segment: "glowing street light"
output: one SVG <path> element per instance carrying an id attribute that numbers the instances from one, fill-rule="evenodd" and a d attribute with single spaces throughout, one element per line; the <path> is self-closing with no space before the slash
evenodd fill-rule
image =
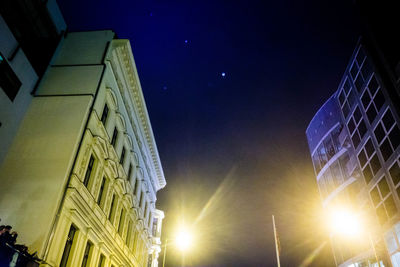
<path id="1" fill-rule="evenodd" d="M 193 240 L 192 235 L 188 230 L 184 229 L 183 229 L 179 231 L 175 239 L 175 244 L 179 250 L 184 251 L 188 250 L 191 247 L 192 243 Z"/>
<path id="2" fill-rule="evenodd" d="M 188 250 L 192 246 L 193 242 L 193 235 L 187 228 L 183 227 L 178 230 L 173 242 L 169 243 L 168 242 L 168 237 L 165 242 L 164 248 L 163 263 L 163 267 L 165 266 L 165 262 L 167 250 L 167 246 L 170 244 L 174 244 L 180 251 L 184 252 Z"/>
<path id="3" fill-rule="evenodd" d="M 362 231 L 362 225 L 360 221 L 358 216 L 350 211 L 345 209 L 334 209 L 330 215 L 330 226 L 334 233 L 341 234 L 347 236 L 355 237 L 360 235 Z"/>
<path id="4" fill-rule="evenodd" d="M 380 265 L 378 255 L 376 250 L 375 245 L 370 232 L 366 229 L 363 229 L 363 225 L 356 213 L 348 209 L 344 208 L 338 208 L 331 210 L 329 218 L 329 224 L 331 229 L 333 233 L 341 235 L 347 237 L 359 237 L 364 234 L 367 234 L 372 248 L 374 253 L 375 259 L 379 267 Z M 337 267 L 336 257 L 333 252 L 335 262 Z"/>

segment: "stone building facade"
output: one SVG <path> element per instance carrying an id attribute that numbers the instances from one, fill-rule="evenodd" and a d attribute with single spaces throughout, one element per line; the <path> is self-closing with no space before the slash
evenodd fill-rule
<path id="1" fill-rule="evenodd" d="M 35 75 L 28 63 L 24 71 L 33 73 L 25 79 L 31 86 L 26 91 L 27 98 L 14 131 L 9 134 L 10 138 L 0 141 L 5 149 L 0 169 L 1 184 L 0 191 L 0 218 L 19 232 L 18 242 L 26 244 L 32 252 L 37 250 L 39 258 L 44 260 L 43 266 L 158 266 L 158 255 L 161 250 L 161 230 L 164 213 L 156 208 L 156 193 L 166 185 L 164 176 L 129 41 L 117 39 L 113 31 L 101 31 L 66 33 L 60 31 L 60 38 L 46 66 L 40 68 L 40 75 Z M 1 101 L 8 101 L 15 105 L 22 90 L 18 91 L 15 99 L 1 97 Z M 7 57 L 11 53 L 1 45 L 1 53 Z M 59 22 L 63 19 L 55 16 L 54 21 Z M 9 126 L 4 122 L 1 131 Z M 13 41 L 11 32 L 8 39 Z M 24 81 L 17 71 L 19 79 Z"/>

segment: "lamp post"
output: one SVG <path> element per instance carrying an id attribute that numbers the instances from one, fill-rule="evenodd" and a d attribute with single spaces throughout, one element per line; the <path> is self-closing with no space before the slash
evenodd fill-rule
<path id="1" fill-rule="evenodd" d="M 173 239 L 174 241 L 169 243 L 170 238 L 166 238 L 164 247 L 163 264 L 162 266 L 165 267 L 166 256 L 167 252 L 167 246 L 171 243 L 175 244 L 176 247 L 183 252 L 187 250 L 191 247 L 193 239 L 192 234 L 186 229 L 183 228 L 179 230 L 175 238 Z"/>
<path id="2" fill-rule="evenodd" d="M 168 238 L 165 240 L 164 250 L 163 261 L 163 265 L 161 266 L 165 267 L 165 262 L 167 250 Z"/>

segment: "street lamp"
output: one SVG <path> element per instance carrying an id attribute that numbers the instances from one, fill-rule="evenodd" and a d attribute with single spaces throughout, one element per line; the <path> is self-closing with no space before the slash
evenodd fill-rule
<path id="1" fill-rule="evenodd" d="M 355 237 L 360 235 L 362 231 L 362 225 L 360 221 L 358 216 L 348 210 L 344 209 L 336 209 L 331 212 L 330 217 L 330 226 L 333 232 L 342 235 Z"/>
<path id="2" fill-rule="evenodd" d="M 179 250 L 183 252 L 188 250 L 192 245 L 193 241 L 193 236 L 189 230 L 185 228 L 181 228 L 177 233 L 175 238 L 173 238 L 173 241 L 169 243 L 169 238 L 166 239 L 164 247 L 163 263 L 163 267 L 165 266 L 165 262 L 167 250 L 167 246 L 171 244 L 174 244 Z"/>
<path id="3" fill-rule="evenodd" d="M 373 250 L 376 262 L 377 262 L 379 267 L 380 264 L 375 246 L 370 231 L 366 229 L 363 229 L 363 225 L 361 221 L 359 216 L 355 213 L 348 209 L 342 208 L 336 208 L 330 211 L 329 222 L 331 230 L 333 233 L 347 237 L 359 237 L 363 232 L 368 234 L 369 241 Z M 336 253 L 332 252 L 334 257 L 336 265 L 337 265 L 335 254 Z"/>
<path id="4" fill-rule="evenodd" d="M 185 251 L 191 247 L 193 238 L 191 233 L 187 230 L 186 229 L 182 229 L 177 235 L 175 239 L 175 243 L 178 249 L 182 251 Z"/>

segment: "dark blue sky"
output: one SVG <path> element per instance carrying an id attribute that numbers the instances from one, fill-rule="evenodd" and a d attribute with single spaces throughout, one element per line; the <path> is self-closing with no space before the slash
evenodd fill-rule
<path id="1" fill-rule="evenodd" d="M 198 1 L 58 0 L 70 31 L 79 30 L 113 29 L 119 37 L 130 39 L 168 186 L 158 193 L 158 207 L 167 213 L 163 231 L 164 236 L 172 234 L 177 219 L 184 212 L 186 222 L 193 222 L 210 199 L 210 204 L 196 224 L 199 237 L 194 252 L 185 257 L 185 264 L 195 266 L 275 266 L 271 214 L 275 214 L 282 247 L 282 266 L 298 266 L 327 238 L 318 218 L 320 203 L 304 132 L 313 115 L 328 97 L 336 90 L 360 32 L 360 24 L 352 1 L 345 0 L 335 1 Z M 334 263 L 327 245 L 313 262 L 312 266 L 329 266 Z M 179 255 L 171 249 L 166 266 L 180 266 Z"/>

